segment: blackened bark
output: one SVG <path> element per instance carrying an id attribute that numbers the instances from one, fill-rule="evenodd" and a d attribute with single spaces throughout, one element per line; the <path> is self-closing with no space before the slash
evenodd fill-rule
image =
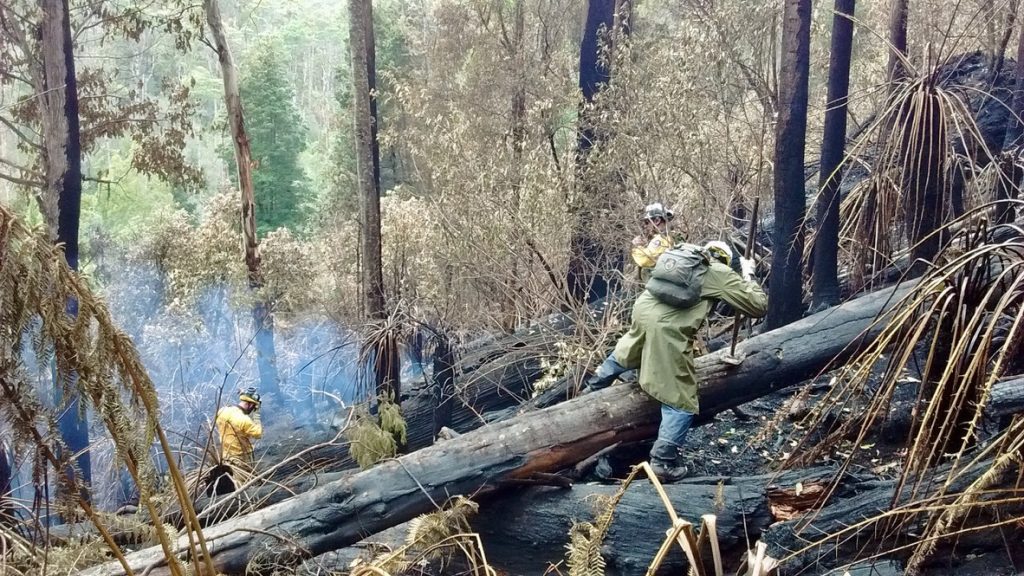
<path id="1" fill-rule="evenodd" d="M 1016 66 L 1016 80 L 1010 113 L 1007 120 L 1007 126 L 1003 143 L 1004 154 L 1001 160 L 1000 177 L 996 192 L 996 200 L 1008 200 L 1017 198 L 1024 173 L 1020 164 L 1020 153 L 1024 139 L 1024 70 L 1024 34 L 1021 34 L 1018 42 Z M 1016 210 L 1012 204 L 1005 204 L 996 208 L 995 222 L 1000 224 L 1014 222 L 1016 215 Z"/>
<path id="2" fill-rule="evenodd" d="M 590 178 L 587 162 L 590 151 L 601 138 L 595 116 L 591 112 L 595 96 L 610 79 L 610 71 L 606 61 L 600 58 L 600 31 L 613 28 L 615 12 L 615 0 L 589 0 L 586 23 L 580 50 L 579 83 L 583 98 L 580 110 L 576 163 L 576 180 L 582 202 L 570 243 L 570 260 L 568 265 L 567 284 L 570 296 L 578 302 L 592 303 L 607 295 L 611 288 L 612 272 L 621 268 L 621 254 L 612 255 L 595 236 L 594 226 L 598 219 L 598 197 L 601 190 Z"/>
<path id="3" fill-rule="evenodd" d="M 839 190 L 842 180 L 842 167 L 846 139 L 847 111 L 855 0 L 835 0 L 824 131 L 821 152 L 819 183 L 820 194 L 817 201 L 816 210 L 818 225 L 814 247 L 813 275 L 813 306 L 833 305 L 839 302 L 838 263 L 839 220 L 840 204 Z"/>
<path id="4" fill-rule="evenodd" d="M 890 24 L 889 35 L 890 51 L 887 69 L 887 81 L 896 82 L 903 79 L 907 73 L 902 61 L 907 55 L 907 26 L 908 0 L 893 0 L 890 9 Z"/>
<path id="5" fill-rule="evenodd" d="M 63 245 L 66 260 L 70 268 L 77 271 L 79 263 L 79 230 L 82 184 L 79 110 L 68 0 L 41 0 L 40 5 L 43 12 L 39 32 L 42 66 L 41 122 L 44 144 L 47 189 L 45 194 L 56 202 L 55 222 L 48 222 L 57 243 Z M 86 486 L 91 483 L 91 465 L 87 416 L 80 408 L 78 393 L 72 388 L 66 399 L 62 387 L 57 385 L 57 401 L 62 410 L 58 423 L 59 430 L 69 452 L 78 454 L 76 465 Z M 67 303 L 68 314 L 77 315 L 77 301 L 72 300 Z"/>
<path id="6" fill-rule="evenodd" d="M 806 210 L 804 183 L 804 161 L 808 91 L 810 24 L 811 14 L 810 0 L 785 0 L 783 26 L 783 50 L 780 74 L 778 122 L 776 126 L 774 183 L 775 215 L 773 238 L 774 249 L 770 282 L 770 305 L 766 321 L 767 329 L 777 328 L 800 318 L 802 314 L 802 257 L 804 242 L 802 228 Z"/>
<path id="7" fill-rule="evenodd" d="M 361 253 L 363 294 L 366 316 L 373 321 L 384 322 L 388 317 L 384 288 L 382 266 L 380 197 L 379 192 L 379 160 L 375 160 L 376 137 L 375 132 L 376 117 L 374 99 L 371 91 L 376 83 L 371 74 L 375 75 L 373 29 L 372 0 L 350 0 L 350 43 L 353 77 L 353 111 L 361 219 Z M 398 344 L 389 334 L 376 341 L 375 348 L 369 352 L 377 396 L 389 396 L 400 403 Z"/>
<path id="8" fill-rule="evenodd" d="M 374 181 L 373 142 L 373 123 L 369 75 L 370 41 L 369 34 L 372 29 L 372 0 L 350 0 L 350 41 L 353 75 L 353 100 L 356 136 L 356 151 L 362 222 L 363 289 L 367 316 L 376 319 L 383 319 L 386 315 L 381 262 L 380 201 Z"/>

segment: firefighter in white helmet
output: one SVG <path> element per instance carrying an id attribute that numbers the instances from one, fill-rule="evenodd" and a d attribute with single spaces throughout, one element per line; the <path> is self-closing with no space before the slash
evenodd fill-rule
<path id="1" fill-rule="evenodd" d="M 679 241 L 669 231 L 669 226 L 674 217 L 674 213 L 658 201 L 645 207 L 643 219 L 643 225 L 645 234 L 636 236 L 632 242 L 631 256 L 638 269 L 639 278 L 643 283 L 647 280 L 660 255 L 673 246 L 674 242 Z"/>

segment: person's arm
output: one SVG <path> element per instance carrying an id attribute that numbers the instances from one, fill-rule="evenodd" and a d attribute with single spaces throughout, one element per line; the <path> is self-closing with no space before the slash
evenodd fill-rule
<path id="1" fill-rule="evenodd" d="M 703 296 L 718 299 L 724 301 L 740 312 L 748 316 L 757 318 L 762 317 L 767 313 L 767 296 L 757 282 L 753 280 L 745 280 L 738 274 L 730 268 L 718 262 L 713 262 L 710 266 L 705 277 Z"/>
<path id="2" fill-rule="evenodd" d="M 252 412 L 255 417 L 251 417 L 241 412 L 229 415 L 229 424 L 236 434 L 240 434 L 248 437 L 257 439 L 262 437 L 263 431 L 258 412 Z"/>
<path id="3" fill-rule="evenodd" d="M 247 418 L 246 428 L 244 430 L 247 435 L 251 438 L 258 439 L 262 437 L 263 431 L 259 410 L 258 409 L 250 414 Z"/>

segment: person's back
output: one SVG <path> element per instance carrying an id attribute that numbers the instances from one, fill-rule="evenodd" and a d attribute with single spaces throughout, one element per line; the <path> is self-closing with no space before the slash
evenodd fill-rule
<path id="1" fill-rule="evenodd" d="M 663 299 L 675 302 L 678 298 L 667 298 L 672 294 L 662 294 L 662 300 L 655 296 L 650 289 L 646 289 L 634 304 L 630 331 L 618 341 L 613 356 L 619 365 L 629 368 L 639 367 L 639 383 L 642 389 L 662 404 L 662 416 L 657 439 L 652 447 L 650 455 L 652 468 L 662 481 L 675 481 L 689 473 L 679 460 L 681 448 L 694 418 L 699 411 L 697 375 L 694 364 L 694 346 L 698 332 L 716 301 L 724 301 L 743 314 L 761 318 L 767 311 L 767 296 L 753 278 L 754 262 L 741 258 L 742 277 L 729 267 L 731 258 L 728 246 L 718 242 L 711 242 L 704 249 L 706 268 L 702 266 L 698 273 L 685 277 L 700 278 L 700 297 L 694 305 L 671 304 Z M 688 296 L 678 301 L 692 302 L 686 289 L 675 295 Z"/>
<path id="2" fill-rule="evenodd" d="M 698 332 L 716 301 L 723 300 L 747 316 L 760 317 L 767 312 L 767 296 L 756 283 L 746 281 L 729 267 L 719 261 L 711 261 L 704 276 L 700 302 L 690 308 L 676 308 L 660 301 L 646 290 L 638 298 L 633 309 L 633 322 L 643 327 L 643 340 L 640 345 L 625 338 L 616 349 L 615 356 L 624 367 L 639 367 L 642 353 L 646 358 L 639 380 L 641 387 L 660 402 L 694 413 L 698 413 L 697 386 L 693 351 Z"/>
<path id="3" fill-rule="evenodd" d="M 217 414 L 216 421 L 221 447 L 221 455 L 223 460 L 235 459 L 251 464 L 254 450 L 252 441 L 262 437 L 262 426 L 258 419 L 255 420 L 248 415 L 238 406 L 227 406 L 220 409 Z"/>

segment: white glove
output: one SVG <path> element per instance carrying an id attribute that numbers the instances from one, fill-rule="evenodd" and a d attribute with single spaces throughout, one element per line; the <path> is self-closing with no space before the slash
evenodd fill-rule
<path id="1" fill-rule="evenodd" d="M 743 279 L 747 281 L 751 281 L 753 279 L 756 267 L 756 261 L 742 257 L 740 259 L 740 266 Z"/>

